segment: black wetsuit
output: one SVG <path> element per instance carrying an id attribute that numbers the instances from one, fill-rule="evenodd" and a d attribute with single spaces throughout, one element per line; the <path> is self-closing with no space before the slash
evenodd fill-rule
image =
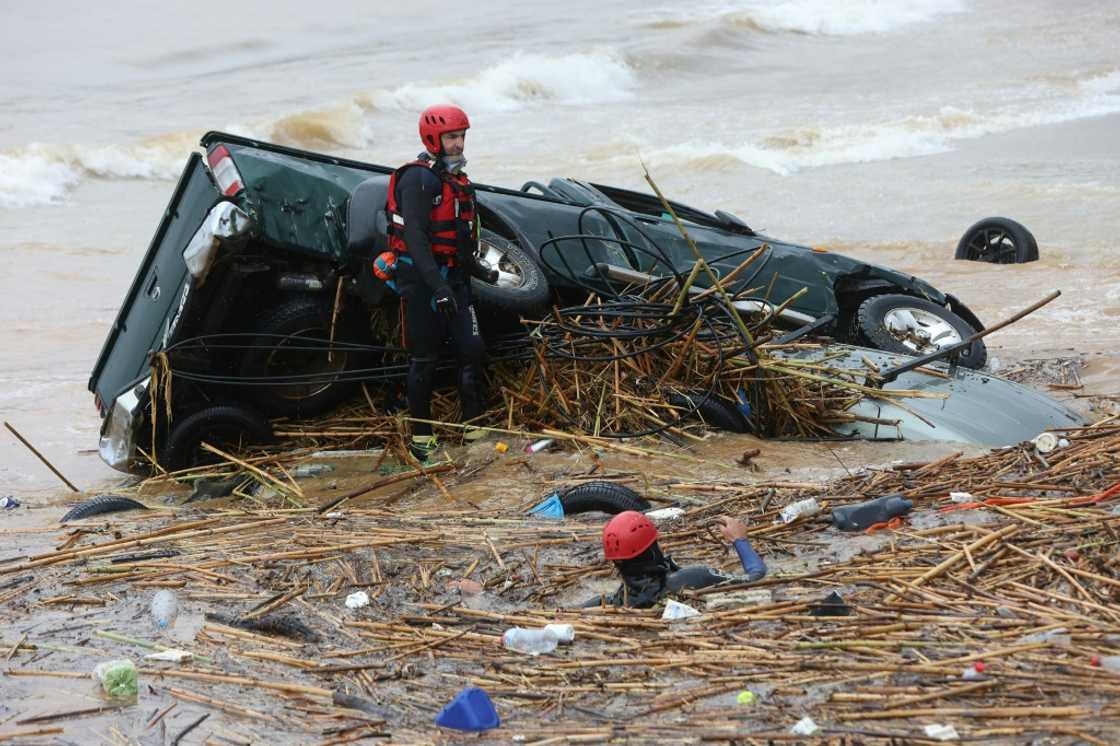
<path id="1" fill-rule="evenodd" d="M 406 340 L 410 355 L 407 394 L 410 417 L 431 420 L 430 405 L 440 347 L 449 334 L 454 345 L 458 363 L 458 383 L 463 420 L 469 420 L 480 415 L 484 410 L 482 363 L 484 347 L 470 289 L 470 275 L 482 273 L 475 259 L 469 236 L 462 236 L 454 267 L 449 268 L 432 254 L 430 239 L 431 210 L 433 203 L 442 193 L 440 178 L 430 168 L 412 167 L 402 173 L 396 188 L 397 203 L 405 221 L 404 238 L 407 249 L 398 262 L 396 281 L 403 303 Z M 436 310 L 435 297 L 441 292 L 451 292 L 458 309 L 450 320 Z M 431 425 L 417 422 L 412 424 L 413 435 L 431 435 Z"/>
<path id="2" fill-rule="evenodd" d="M 663 554 L 658 544 L 654 544 L 639 556 L 632 559 L 615 562 L 623 578 L 623 583 L 612 595 L 596 597 L 581 605 L 587 607 L 605 604 L 619 607 L 650 608 L 665 596 L 687 589 L 699 589 L 725 582 L 753 582 L 765 577 L 767 570 L 765 564 L 745 539 L 739 539 L 733 543 L 744 569 L 745 575 L 729 575 L 698 564 L 680 568 L 670 557 Z"/>

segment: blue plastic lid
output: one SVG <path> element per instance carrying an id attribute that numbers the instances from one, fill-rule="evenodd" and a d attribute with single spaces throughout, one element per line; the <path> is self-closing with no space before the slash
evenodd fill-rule
<path id="1" fill-rule="evenodd" d="M 463 731 L 478 732 L 495 728 L 500 725 L 500 719 L 487 693 L 480 688 L 470 687 L 461 691 L 435 718 L 435 724 L 439 726 Z"/>
<path id="2" fill-rule="evenodd" d="M 553 493 L 537 505 L 529 510 L 528 513 L 536 517 L 561 520 L 559 519 L 564 519 L 565 515 L 564 509 L 558 493 Z"/>

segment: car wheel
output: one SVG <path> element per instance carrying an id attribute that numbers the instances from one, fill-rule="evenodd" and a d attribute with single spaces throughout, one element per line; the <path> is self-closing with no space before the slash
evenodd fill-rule
<path id="1" fill-rule="evenodd" d="M 58 521 L 62 523 L 108 513 L 141 509 L 146 510 L 147 506 L 133 499 L 110 495 L 100 495 L 86 500 L 75 506 Z"/>
<path id="2" fill-rule="evenodd" d="M 198 411 L 173 424 L 162 453 L 157 455 L 160 464 L 170 472 L 219 461 L 219 457 L 201 448 L 201 443 L 205 442 L 222 449 L 236 448 L 249 444 L 263 444 L 271 442 L 273 438 L 270 422 L 258 413 L 246 407 L 235 405 L 217 405 Z"/>
<path id="3" fill-rule="evenodd" d="M 489 231 L 483 231 L 476 257 L 482 266 L 497 269 L 499 276 L 497 283 L 491 284 L 477 278 L 472 278 L 472 292 L 479 303 L 518 313 L 536 311 L 547 306 L 550 299 L 550 286 L 542 270 L 532 258 L 517 245 Z"/>
<path id="4" fill-rule="evenodd" d="M 298 297 L 289 299 L 269 311 L 257 322 L 256 335 L 242 358 L 239 373 L 244 378 L 280 381 L 273 384 L 245 385 L 246 397 L 268 416 L 309 417 L 328 411 L 354 392 L 355 384 L 332 380 L 332 375 L 354 367 L 355 352 L 337 348 L 332 351 L 330 345 L 330 314 L 323 304 L 312 298 Z M 343 319 L 336 321 L 335 341 L 344 341 L 353 337 Z M 312 380 L 300 383 L 300 378 Z"/>
<path id="5" fill-rule="evenodd" d="M 992 217 L 977 222 L 964 233 L 958 244 L 954 258 L 958 260 L 966 260 L 1002 264 L 1024 263 L 1038 260 L 1039 254 L 1036 240 L 1029 230 L 1019 223 L 1006 218 Z"/>
<path id="6" fill-rule="evenodd" d="M 709 427 L 725 431 L 737 433 L 745 433 L 751 431 L 750 425 L 735 404 L 714 394 L 706 397 L 704 391 L 685 394 L 670 394 L 667 398 L 668 403 L 674 406 L 681 407 L 695 408 L 697 414 Z"/>
<path id="7" fill-rule="evenodd" d="M 596 511 L 614 515 L 627 510 L 645 511 L 650 509 L 650 503 L 632 489 L 624 485 L 607 481 L 592 481 L 569 488 L 560 493 L 560 499 L 565 515 Z"/>
<path id="8" fill-rule="evenodd" d="M 873 295 L 859 306 L 856 317 L 856 327 L 862 339 L 871 346 L 885 351 L 915 356 L 926 355 L 960 342 L 977 331 L 953 312 L 928 300 L 900 294 Z M 976 340 L 959 358 L 960 365 L 971 368 L 981 368 L 986 361 L 986 348 L 982 340 Z"/>

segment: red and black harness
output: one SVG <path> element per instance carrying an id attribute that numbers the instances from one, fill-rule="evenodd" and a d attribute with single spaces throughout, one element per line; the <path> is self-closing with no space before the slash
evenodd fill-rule
<path id="1" fill-rule="evenodd" d="M 386 209 L 388 218 L 388 244 L 393 253 L 407 255 L 408 250 L 404 238 L 405 221 L 397 203 L 396 188 L 400 175 L 408 168 L 423 167 L 431 169 L 439 176 L 442 188 L 441 194 L 433 200 L 430 216 L 430 239 L 431 249 L 436 261 L 449 267 L 455 267 L 460 246 L 467 244 L 474 232 L 476 211 L 474 197 L 474 188 L 466 174 L 453 174 L 444 169 L 434 169 L 436 161 L 419 159 L 405 164 L 396 170 L 390 177 Z"/>

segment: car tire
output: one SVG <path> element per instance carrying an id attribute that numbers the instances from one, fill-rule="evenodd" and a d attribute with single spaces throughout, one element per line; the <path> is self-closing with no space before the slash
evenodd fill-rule
<path id="1" fill-rule="evenodd" d="M 586 512 L 602 512 L 612 515 L 628 510 L 645 511 L 651 507 L 650 503 L 629 487 L 611 481 L 591 481 L 566 489 L 560 493 L 560 500 L 566 516 Z"/>
<path id="2" fill-rule="evenodd" d="M 686 394 L 671 393 L 667 398 L 668 403 L 674 406 L 695 408 L 697 414 L 708 427 L 735 433 L 746 433 L 751 431 L 750 423 L 746 419 L 735 404 L 713 393 L 705 398 L 705 392 L 699 391 Z"/>
<path id="3" fill-rule="evenodd" d="M 1000 217 L 991 217 L 980 221 L 969 228 L 962 236 L 956 248 L 954 259 L 1003 264 L 1014 264 L 1031 262 L 1040 259 L 1036 239 L 1026 227 L 1016 221 Z"/>
<path id="4" fill-rule="evenodd" d="M 354 368 L 355 351 L 335 350 L 328 361 L 327 349 L 330 337 L 330 311 L 315 298 L 296 296 L 288 299 L 265 313 L 256 324 L 256 335 L 241 360 L 239 371 L 242 378 L 264 379 L 294 375 L 321 374 L 328 379 L 331 373 L 340 373 L 348 367 Z M 325 380 L 309 384 L 248 385 L 244 387 L 245 395 L 259 410 L 272 417 L 286 416 L 297 418 L 314 416 L 330 410 L 353 393 L 356 383 Z M 322 350 L 284 351 L 285 345 L 298 336 L 322 341 Z M 336 321 L 335 341 L 343 341 L 352 336 L 342 318 Z"/>
<path id="5" fill-rule="evenodd" d="M 873 347 L 889 352 L 913 356 L 925 355 L 971 336 L 977 331 L 955 313 L 928 300 L 902 294 L 886 294 L 871 296 L 860 304 L 855 319 L 855 325 L 861 340 Z M 959 356 L 959 363 L 964 367 L 979 369 L 985 365 L 987 354 L 983 340 L 977 340 Z M 928 334 L 930 339 L 918 338 L 918 333 Z"/>
<path id="6" fill-rule="evenodd" d="M 491 284 L 477 278 L 471 278 L 472 295 L 481 305 L 492 306 L 505 311 L 517 313 L 530 313 L 546 307 L 550 300 L 550 286 L 540 266 L 518 245 L 490 231 L 483 231 L 477 258 L 483 266 L 498 269 L 500 276 L 497 284 Z"/>
<path id="7" fill-rule="evenodd" d="M 273 436 L 269 421 L 252 409 L 238 405 L 217 405 L 201 410 L 173 423 L 162 453 L 157 456 L 160 463 L 168 471 L 176 471 L 218 461 L 218 456 L 201 449 L 201 442 L 207 442 L 221 449 L 246 444 L 266 444 L 272 442 Z"/>
<path id="8" fill-rule="evenodd" d="M 58 521 L 61 523 L 109 513 L 141 509 L 146 511 L 148 507 L 134 499 L 110 495 L 102 495 L 85 500 L 72 508 Z"/>

